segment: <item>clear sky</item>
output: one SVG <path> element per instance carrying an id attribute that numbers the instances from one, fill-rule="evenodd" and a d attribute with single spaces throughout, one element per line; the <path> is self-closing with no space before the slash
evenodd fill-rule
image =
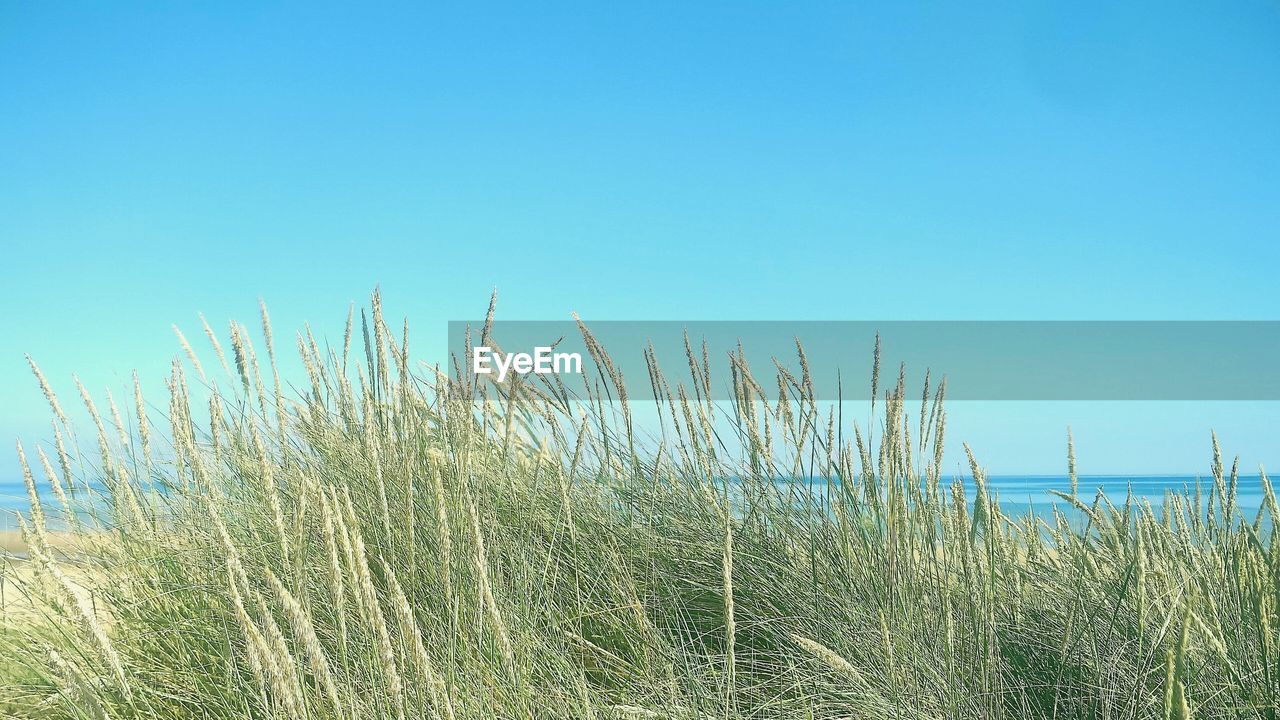
<path id="1" fill-rule="evenodd" d="M 197 336 L 197 310 L 217 322 L 253 319 L 262 295 L 282 334 L 308 320 L 328 330 L 379 282 L 392 312 L 410 316 L 423 355 L 442 347 L 446 319 L 479 315 L 495 285 L 506 318 L 704 319 L 1280 319 L 1275 278 L 1280 242 L 1280 5 L 1272 1 L 1123 3 L 605 3 L 510 5 L 263 3 L 0 3 L 0 433 L 41 438 L 47 411 L 22 357 L 30 351 L 69 398 L 74 370 L 95 390 L 115 387 L 136 366 L 158 399 L 164 370 L 176 349 L 171 322 Z M 959 427 L 996 471 L 1059 472 L 1066 423 L 1076 425 L 1085 471 L 1203 471 L 1210 425 L 1250 464 L 1279 461 L 1273 405 L 1064 405 L 958 408 Z"/>

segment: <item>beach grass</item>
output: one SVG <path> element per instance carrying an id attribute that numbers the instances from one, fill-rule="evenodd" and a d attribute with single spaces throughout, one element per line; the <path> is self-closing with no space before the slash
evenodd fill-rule
<path id="1" fill-rule="evenodd" d="M 89 428 L 71 428 L 54 388 L 36 371 L 56 416 L 60 435 L 39 454 L 21 447 L 33 499 L 43 483 L 55 483 L 60 507 L 36 507 L 23 522 L 23 555 L 6 561 L 7 588 L 20 588 L 26 606 L 0 623 L 0 711 L 17 718 L 1118 718 L 1276 718 L 1280 692 L 1280 546 L 1270 529 L 1279 511 L 1267 480 L 1259 514 L 1245 518 L 1235 506 L 1237 468 L 1226 466 L 1214 438 L 1207 486 L 1162 502 L 1064 493 L 1052 515 L 1010 517 L 986 488 L 982 466 L 970 453 L 972 484 L 944 478 L 945 385 L 907 399 L 901 377 L 874 376 L 870 419 L 857 424 L 816 400 L 802 353 L 793 372 L 778 367 L 763 384 L 738 355 L 715 363 L 691 343 L 686 368 L 651 368 L 648 378 L 622 378 L 583 326 L 598 371 L 579 378 L 483 383 L 411 363 L 406 331 L 393 332 L 375 295 L 370 314 L 350 317 L 342 342 L 326 347 L 304 332 L 295 341 L 310 383 L 296 394 L 282 390 L 275 341 L 264 309 L 260 349 L 241 325 L 203 357 L 186 342 L 161 405 L 137 397 L 123 408 L 78 391 L 92 418 Z M 642 429 L 630 412 L 641 396 L 658 407 L 660 420 Z M 710 390 L 731 382 L 734 401 L 714 402 Z"/>

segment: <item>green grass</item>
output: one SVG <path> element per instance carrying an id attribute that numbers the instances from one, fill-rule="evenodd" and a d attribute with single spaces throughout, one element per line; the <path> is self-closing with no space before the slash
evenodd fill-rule
<path id="1" fill-rule="evenodd" d="M 1278 511 L 1269 484 L 1259 517 L 1241 517 L 1234 503 L 1234 470 L 1225 471 L 1214 442 L 1213 483 L 1202 496 L 1169 496 L 1160 508 L 1132 499 L 1064 496 L 1061 504 L 1087 523 L 1008 517 L 987 493 L 975 460 L 976 496 L 943 479 L 940 452 L 945 414 L 942 391 L 908 402 L 901 386 L 876 387 L 873 427 L 842 424 L 814 399 L 805 369 L 780 375 L 786 401 L 767 405 L 760 385 L 740 361 L 728 359 L 722 379 L 736 387 L 735 403 L 710 403 L 711 365 L 693 348 L 683 383 L 667 383 L 664 367 L 627 385 L 607 369 L 571 391 L 554 384 L 471 387 L 410 366 L 405 339 L 392 336 L 376 297 L 366 333 L 350 321 L 343 344 L 328 351 L 304 334 L 298 343 L 311 383 L 293 401 L 281 392 L 270 338 L 261 364 L 244 328 L 234 329 L 229 360 L 216 345 L 215 363 L 175 365 L 169 402 L 124 415 L 109 405 L 86 436 L 69 427 L 51 391 L 66 457 L 54 445 L 34 473 L 101 513 L 54 549 L 40 517 L 26 526 L 35 574 L 21 586 L 35 610 L 0 626 L 0 712 L 19 718 L 1044 718 L 1277 717 L 1280 544 L 1268 529 Z M 647 435 L 630 418 L 629 397 L 658 398 L 662 421 Z M 782 475 L 839 480 L 830 484 L 774 483 Z M 191 388 L 214 387 L 211 415 Z"/>

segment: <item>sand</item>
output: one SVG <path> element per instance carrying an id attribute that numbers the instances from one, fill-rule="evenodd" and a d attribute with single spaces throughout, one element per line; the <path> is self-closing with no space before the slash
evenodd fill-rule
<path id="1" fill-rule="evenodd" d="M 28 621 L 36 615 L 27 591 L 36 577 L 36 569 L 29 560 L 26 545 L 19 530 L 0 530 L 0 625 L 18 621 Z M 89 593 L 87 581 L 90 569 L 78 563 L 68 561 L 64 560 L 57 565 L 68 578 L 77 593 Z M 68 533 L 49 533 L 50 544 L 56 552 L 69 549 L 76 539 Z"/>

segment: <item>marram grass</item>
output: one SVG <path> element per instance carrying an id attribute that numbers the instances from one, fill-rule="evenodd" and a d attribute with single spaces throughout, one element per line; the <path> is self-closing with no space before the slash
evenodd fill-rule
<path id="1" fill-rule="evenodd" d="M 776 371 L 781 400 L 771 403 L 739 354 L 716 381 L 707 351 L 688 346 L 688 379 L 675 384 L 656 366 L 646 378 L 622 378 L 584 325 L 587 344 L 601 371 L 582 382 L 473 386 L 411 363 L 405 330 L 396 337 L 376 296 L 367 323 L 348 322 L 340 351 L 322 348 L 307 330 L 296 341 L 310 385 L 286 397 L 264 308 L 265 368 L 245 327 L 230 325 L 231 360 L 202 317 L 217 363 L 204 368 L 185 337 L 178 335 L 194 379 L 175 361 L 163 406 L 137 395 L 128 421 L 109 399 L 107 421 L 80 386 L 93 426 L 87 436 L 72 429 L 53 387 L 31 363 L 56 418 L 51 449 L 17 448 L 33 500 L 42 482 L 52 485 L 59 507 L 34 507 L 23 525 L 29 557 L 3 568 L 9 601 L 0 619 L 0 715 L 19 718 L 392 718 L 1275 718 L 1280 697 L 1280 542 L 1270 529 L 1280 512 L 1266 478 L 1262 511 L 1244 518 L 1235 503 L 1236 469 L 1225 470 L 1215 438 L 1208 492 L 1167 496 L 1162 505 L 1064 492 L 1060 511 L 1047 520 L 1003 514 L 971 453 L 974 492 L 942 477 L 943 389 L 909 402 L 902 387 L 877 388 L 873 427 L 845 426 L 815 401 L 802 352 L 798 372 Z M 630 404 L 650 396 L 662 415 L 647 433 L 630 419 Z M 714 382 L 732 382 L 733 403 L 708 399 Z M 775 482 L 784 476 L 832 482 Z"/>

